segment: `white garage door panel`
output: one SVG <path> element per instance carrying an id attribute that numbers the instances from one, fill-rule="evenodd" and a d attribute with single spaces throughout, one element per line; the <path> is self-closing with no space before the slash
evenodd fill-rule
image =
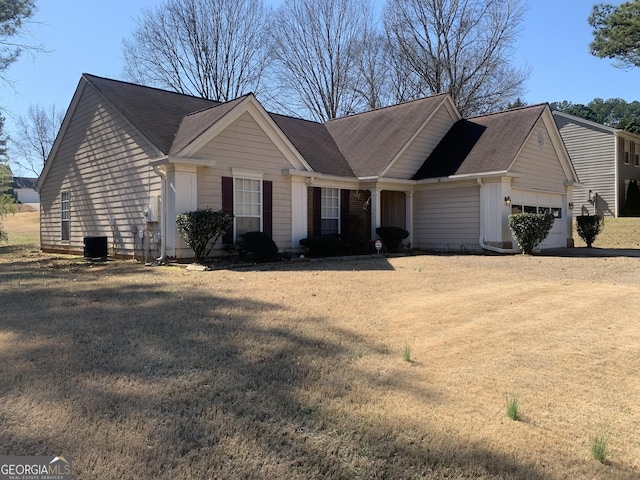
<path id="1" fill-rule="evenodd" d="M 567 213 L 563 207 L 563 195 L 547 193 L 525 191 L 513 190 L 511 194 L 512 204 L 517 205 L 527 205 L 540 207 L 561 208 L 562 219 L 566 217 Z M 566 247 L 569 236 L 566 227 L 567 222 L 561 221 L 557 218 L 548 236 L 539 246 L 540 249 L 549 248 Z"/>

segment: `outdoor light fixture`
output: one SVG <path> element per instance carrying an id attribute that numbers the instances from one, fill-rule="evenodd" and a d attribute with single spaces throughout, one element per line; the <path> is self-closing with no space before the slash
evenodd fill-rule
<path id="1" fill-rule="evenodd" d="M 591 190 L 589 190 L 588 195 L 588 201 L 591 203 L 593 203 L 596 197 L 596 193 Z"/>
<path id="2" fill-rule="evenodd" d="M 506 196 L 504 199 L 505 205 L 509 206 L 511 205 L 511 201 L 510 196 Z"/>
<path id="3" fill-rule="evenodd" d="M 569 202 L 568 206 L 569 210 L 573 210 L 574 206 L 574 203 L 573 202 Z"/>

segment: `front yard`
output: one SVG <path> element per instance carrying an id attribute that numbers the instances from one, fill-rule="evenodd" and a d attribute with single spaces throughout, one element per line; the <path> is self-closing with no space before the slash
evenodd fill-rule
<path id="1" fill-rule="evenodd" d="M 3 455 L 70 455 L 77 479 L 336 478 L 634 479 L 640 477 L 640 354 L 639 298 L 640 258 L 565 258 L 534 256 L 424 256 L 308 263 L 192 273 L 180 268 L 143 266 L 122 260 L 89 265 L 80 258 L 43 255 L 26 244 L 21 247 L 0 247 L 0 415 Z M 605 433 L 610 454 L 604 465 L 591 458 L 592 438 Z M 522 419 L 514 422 L 507 417 L 506 398 L 518 398 Z"/>

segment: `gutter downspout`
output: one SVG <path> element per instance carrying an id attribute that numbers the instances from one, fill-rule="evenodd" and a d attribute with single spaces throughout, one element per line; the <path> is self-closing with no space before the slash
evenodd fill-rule
<path id="1" fill-rule="evenodd" d="M 484 244 L 484 211 L 483 188 L 483 183 L 481 178 L 477 178 L 477 184 L 479 185 L 480 197 L 480 224 L 479 245 L 482 249 L 498 253 L 511 254 L 519 253 L 522 251 L 518 248 L 514 249 L 508 249 L 497 247 L 492 246 Z"/>
<path id="2" fill-rule="evenodd" d="M 154 164 L 155 165 L 151 165 L 154 171 L 161 179 L 161 195 L 160 199 L 161 211 L 160 215 L 161 225 L 161 249 L 160 256 L 155 261 L 161 264 L 166 260 L 166 227 L 167 229 L 166 220 L 166 174 L 162 172 L 158 169 L 158 166 Z"/>

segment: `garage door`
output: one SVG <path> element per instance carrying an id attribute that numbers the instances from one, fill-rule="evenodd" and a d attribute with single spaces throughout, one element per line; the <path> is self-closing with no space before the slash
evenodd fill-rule
<path id="1" fill-rule="evenodd" d="M 567 226 L 568 222 L 561 221 L 568 212 L 563 211 L 564 196 L 561 194 L 557 194 L 512 190 L 511 194 L 512 204 L 512 213 L 544 213 L 549 212 L 553 213 L 556 219 L 552 228 L 547 238 L 539 246 L 540 249 L 549 248 L 566 247 L 569 236 L 567 231 Z"/>

